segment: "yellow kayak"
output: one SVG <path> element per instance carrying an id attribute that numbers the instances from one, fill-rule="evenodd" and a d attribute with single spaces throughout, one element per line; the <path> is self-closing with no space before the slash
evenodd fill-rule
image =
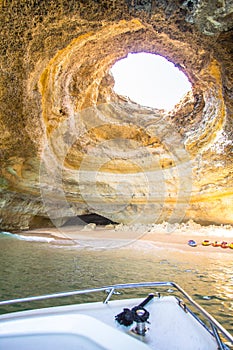
<path id="1" fill-rule="evenodd" d="M 202 243 L 203 246 L 207 246 L 211 245 L 211 242 L 209 240 L 206 240 L 202 241 Z"/>

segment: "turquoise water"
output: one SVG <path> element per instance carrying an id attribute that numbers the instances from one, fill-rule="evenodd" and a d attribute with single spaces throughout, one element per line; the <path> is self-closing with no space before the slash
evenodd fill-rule
<path id="1" fill-rule="evenodd" d="M 26 238 L 29 240 L 22 240 L 20 236 L 5 234 L 0 234 L 0 284 L 1 288 L 0 295 L 1 300 L 86 288 L 95 287 L 111 284 L 150 281 L 173 281 L 177 283 L 183 288 L 199 303 L 209 312 L 229 331 L 233 334 L 233 269 L 232 254 L 217 253 L 211 254 L 205 254 L 192 251 L 164 250 L 146 242 L 137 242 L 130 246 L 118 249 L 104 250 L 84 249 L 74 245 L 68 246 L 56 241 L 45 238 Z M 35 307 L 43 307 L 49 304 L 58 305 L 62 300 L 34 302 L 31 306 L 25 304 L 0 307 L 0 313 L 10 312 Z M 74 301 L 91 301 L 91 296 L 82 296 Z M 62 304 L 71 301 L 63 299 Z"/>

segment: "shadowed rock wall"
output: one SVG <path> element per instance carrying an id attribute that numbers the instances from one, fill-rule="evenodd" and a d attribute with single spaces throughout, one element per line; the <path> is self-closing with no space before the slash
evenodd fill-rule
<path id="1" fill-rule="evenodd" d="M 25 229 L 50 223 L 60 225 L 75 216 L 96 213 L 116 222 L 129 223 L 139 222 L 148 223 L 165 221 L 178 222 L 193 219 L 202 223 L 233 223 L 233 168 L 232 164 L 233 136 L 232 125 L 233 97 L 232 86 L 233 82 L 232 57 L 233 50 L 232 9 L 229 1 L 214 1 L 211 5 L 206 1 L 128 1 L 124 0 L 100 1 L 1 1 L 1 101 L 0 110 L 1 142 L 1 229 Z M 170 112 L 143 107 L 113 93 L 114 80 L 108 71 L 116 61 L 129 53 L 143 51 L 163 55 L 187 75 L 192 85 L 192 91 Z"/>

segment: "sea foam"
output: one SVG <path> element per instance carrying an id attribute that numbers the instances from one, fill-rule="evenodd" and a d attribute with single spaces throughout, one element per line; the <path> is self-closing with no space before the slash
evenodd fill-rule
<path id="1" fill-rule="evenodd" d="M 54 238 L 50 237 L 34 236 L 30 236 L 15 234 L 13 234 L 9 232 L 2 231 L 1 233 L 0 231 L 0 236 L 3 235 L 3 236 L 7 236 L 13 239 L 17 239 L 27 241 L 44 242 L 48 243 L 55 240 Z"/>

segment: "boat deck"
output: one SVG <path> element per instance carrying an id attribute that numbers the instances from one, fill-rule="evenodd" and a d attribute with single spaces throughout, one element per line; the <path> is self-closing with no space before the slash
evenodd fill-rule
<path id="1" fill-rule="evenodd" d="M 168 350 L 217 350 L 218 346 L 215 339 L 205 327 L 179 305 L 177 298 L 173 296 L 166 296 L 162 297 L 156 297 L 147 304 L 145 308 L 149 311 L 150 315 L 149 319 L 148 330 L 144 336 L 137 335 L 133 330 L 135 325 L 127 327 L 119 325 L 115 320 L 115 315 L 119 314 L 125 308 L 131 309 L 142 302 L 142 299 L 134 299 L 112 300 L 105 304 L 101 302 L 88 303 L 64 306 L 21 312 L 1 316 L 0 320 L 5 322 L 0 322 L 0 345 L 4 334 L 17 334 L 22 337 L 25 333 L 41 334 L 45 331 L 52 334 L 55 324 L 59 325 L 59 335 L 62 331 L 71 339 L 71 335 L 79 334 L 79 342 L 89 335 L 89 339 L 95 339 L 98 331 L 104 333 L 100 336 L 105 338 L 103 343 L 99 342 L 95 347 L 82 343 L 82 349 L 119 349 L 120 347 L 127 350 L 131 348 L 141 350 L 145 349 Z M 53 344 L 53 348 L 59 349 L 59 343 L 61 346 L 61 339 L 57 335 L 57 345 Z M 6 349 L 18 350 L 20 348 L 15 347 L 9 348 Z M 73 349 L 71 342 L 67 349 Z M 121 341 L 126 345 L 123 348 Z M 127 345 L 128 338 L 131 343 Z M 24 343 L 24 350 L 28 350 L 27 349 Z M 43 346 L 43 350 L 48 349 Z"/>

